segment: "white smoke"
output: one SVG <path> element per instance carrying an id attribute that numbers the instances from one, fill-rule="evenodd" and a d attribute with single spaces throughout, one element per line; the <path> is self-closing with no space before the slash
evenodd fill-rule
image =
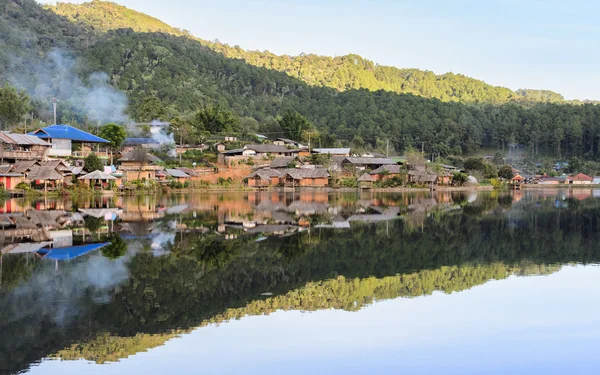
<path id="1" fill-rule="evenodd" d="M 103 124 L 109 122 L 125 123 L 129 122 L 126 112 L 128 105 L 127 96 L 110 85 L 108 74 L 101 72 L 92 73 L 85 78 L 86 82 L 80 78 L 78 71 L 79 67 L 76 58 L 64 51 L 55 48 L 43 58 L 32 60 L 13 57 L 11 66 L 5 75 L 9 77 L 11 84 L 27 92 L 32 99 L 41 103 L 48 103 L 48 114 L 51 110 L 53 97 L 57 99 L 59 112 L 73 112 L 74 115 L 86 117 L 89 122 L 96 124 Z M 59 117 L 56 121 L 61 122 Z"/>
<path id="2" fill-rule="evenodd" d="M 167 131 L 169 124 L 168 122 L 162 122 L 158 120 L 153 120 L 150 124 L 151 138 L 159 143 L 161 146 L 169 148 L 168 155 L 172 157 L 177 157 L 176 146 L 174 138 L 172 132 L 170 135 Z"/>

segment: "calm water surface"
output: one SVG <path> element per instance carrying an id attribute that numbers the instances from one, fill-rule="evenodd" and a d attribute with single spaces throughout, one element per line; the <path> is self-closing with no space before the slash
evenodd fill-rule
<path id="1" fill-rule="evenodd" d="M 596 373 L 600 372 L 600 266 L 600 190 L 579 189 L 514 192 L 375 194 L 305 192 L 287 193 L 241 193 L 46 200 L 11 200 L 1 203 L 0 373 L 65 374 L 199 374 L 377 374 L 400 373 L 417 374 Z"/>

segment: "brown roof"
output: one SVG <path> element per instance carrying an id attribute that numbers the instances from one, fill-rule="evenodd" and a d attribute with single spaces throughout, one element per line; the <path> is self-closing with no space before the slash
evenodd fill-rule
<path id="1" fill-rule="evenodd" d="M 378 174 L 386 173 L 391 174 L 399 174 L 400 172 L 400 166 L 396 164 L 397 165 L 384 165 L 370 172 L 371 175 Z"/>
<path id="2" fill-rule="evenodd" d="M 259 145 L 248 145 L 243 148 L 246 149 L 253 150 L 258 153 L 289 153 L 289 154 L 300 151 L 297 149 L 290 149 L 285 146 L 270 144 L 261 144 Z"/>
<path id="3" fill-rule="evenodd" d="M 247 178 L 254 178 L 258 176 L 259 177 L 266 180 L 270 179 L 274 177 L 280 177 L 281 175 L 277 170 L 268 168 L 263 168 L 265 169 L 260 169 L 250 174 Z"/>
<path id="4" fill-rule="evenodd" d="M 569 180 L 576 181 L 593 181 L 593 177 L 591 177 L 582 173 L 580 173 L 575 176 L 569 177 L 568 178 Z"/>
<path id="5" fill-rule="evenodd" d="M 0 173 L 6 173 L 10 172 L 13 167 L 12 165 L 0 165 Z"/>
<path id="6" fill-rule="evenodd" d="M 302 179 L 306 178 L 310 179 L 321 178 L 329 178 L 330 176 L 329 172 L 324 168 L 302 168 L 298 169 L 286 169 L 283 171 L 283 175 L 288 175 L 295 179 Z"/>
<path id="7" fill-rule="evenodd" d="M 8 133 L 0 133 L 0 143 L 15 144 L 23 146 L 32 145 L 38 145 L 50 147 L 52 145 L 47 142 L 36 136 L 31 135 Z"/>
<path id="8" fill-rule="evenodd" d="M 40 163 L 41 167 L 51 167 L 60 171 L 70 171 L 70 167 L 62 160 L 51 160 Z"/>
<path id="9" fill-rule="evenodd" d="M 294 156 L 288 156 L 284 157 L 278 157 L 274 159 L 271 163 L 270 167 L 273 168 L 287 168 L 289 164 L 293 163 L 296 159 L 296 157 Z"/>
<path id="10" fill-rule="evenodd" d="M 64 176 L 51 166 L 33 166 L 27 176 L 28 180 L 60 180 L 64 179 Z"/>
<path id="11" fill-rule="evenodd" d="M 392 159 L 386 158 L 364 157 L 349 157 L 345 158 L 345 160 L 352 164 L 359 165 L 393 165 L 397 164 Z"/>
<path id="12" fill-rule="evenodd" d="M 427 182 L 435 182 L 437 179 L 439 177 L 435 174 L 430 174 L 425 172 L 419 171 L 409 171 L 408 175 L 413 176 L 413 181 L 422 183 Z"/>
<path id="13" fill-rule="evenodd" d="M 14 165 L 13 171 L 17 173 L 24 173 L 28 171 L 34 166 L 39 166 L 36 161 L 19 161 L 13 164 L 13 167 Z"/>
<path id="14" fill-rule="evenodd" d="M 372 176 L 366 173 L 363 174 L 363 175 L 358 178 L 358 182 L 373 182 L 374 180 Z"/>

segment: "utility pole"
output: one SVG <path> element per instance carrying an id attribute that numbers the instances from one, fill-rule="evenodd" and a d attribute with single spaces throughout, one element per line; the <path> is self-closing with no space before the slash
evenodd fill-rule
<path id="1" fill-rule="evenodd" d="M 424 157 L 424 143 L 426 142 L 422 142 L 422 154 Z"/>
<path id="2" fill-rule="evenodd" d="M 53 106 L 54 124 L 55 125 L 57 125 L 57 99 L 55 98 L 52 99 Z"/>
<path id="3" fill-rule="evenodd" d="M 389 139 L 387 139 L 386 144 L 386 157 L 390 158 L 389 157 Z"/>

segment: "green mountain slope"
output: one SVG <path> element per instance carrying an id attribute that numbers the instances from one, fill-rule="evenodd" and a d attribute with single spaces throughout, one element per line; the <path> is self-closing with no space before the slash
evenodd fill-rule
<path id="1" fill-rule="evenodd" d="M 273 136 L 284 135 L 276 119 L 289 109 L 308 117 L 320 134 L 312 139 L 323 147 L 349 145 L 358 150 L 378 148 L 384 149 L 387 141 L 399 154 L 410 147 L 423 146 L 428 157 L 469 154 L 486 147 L 504 149 L 510 144 L 518 144 L 529 156 L 552 155 L 558 158 L 582 157 L 592 159 L 600 156 L 600 107 L 590 104 L 559 103 L 562 97 L 550 92 L 524 90 L 518 95 L 552 103 L 467 104 L 384 90 L 371 91 L 365 88 L 340 90 L 319 84 L 311 85 L 283 71 L 249 64 L 247 60 L 227 57 L 233 53 L 247 54 L 243 50 L 229 47 L 222 53 L 215 50 L 219 46 L 191 38 L 183 31 L 181 36 L 160 32 L 137 32 L 130 28 L 105 31 L 100 28 L 91 28 L 80 13 L 79 19 L 59 16 L 31 0 L 0 0 L 0 27 L 3 32 L 0 51 L 0 83 L 15 81 L 15 76 L 38 77 L 40 64 L 61 66 L 55 59 L 57 49 L 74 58 L 69 68 L 58 75 L 45 73 L 35 87 L 43 89 L 34 104 L 33 117 L 47 122 L 52 121 L 50 102 L 53 97 L 59 97 L 59 120 L 87 128 L 99 125 L 98 113 L 115 112 L 112 99 L 129 101 L 120 104 L 134 121 L 139 119 L 143 101 L 154 96 L 166 109 L 166 121 L 177 117 L 185 119 L 189 128 L 195 130 L 194 116 L 202 105 L 220 104 L 251 124 L 249 132 L 260 132 Z M 164 30 L 166 26 L 161 22 L 134 12 L 127 12 L 110 4 L 93 2 L 117 10 L 107 15 L 106 29 L 131 24 L 145 25 L 141 30 Z M 80 103 L 96 103 L 96 96 L 78 97 L 81 92 L 109 93 L 113 85 L 125 94 L 113 92 L 111 100 L 106 101 L 111 109 L 100 111 Z M 106 73 L 100 90 L 91 90 L 96 72 Z M 79 79 L 74 91 L 63 82 Z"/>
<path id="2" fill-rule="evenodd" d="M 408 93 L 429 98 L 435 98 L 445 101 L 455 101 L 469 103 L 491 103 L 498 104 L 513 101 L 527 101 L 542 102 L 551 101 L 543 95 L 523 95 L 506 88 L 489 85 L 482 81 L 458 74 L 448 73 L 441 75 L 417 69 L 403 69 L 378 65 L 360 56 L 352 54 L 339 57 L 330 57 L 311 54 L 296 56 L 279 56 L 269 52 L 249 51 L 217 42 L 211 42 L 195 39 L 229 58 L 241 59 L 252 65 L 282 72 L 302 80 L 310 85 L 329 87 L 342 91 L 353 89 L 384 90 L 399 93 Z M 113 3 L 95 0 L 91 2 L 80 4 L 61 3 L 47 8 L 73 21 L 83 23 L 97 30 L 107 31 L 122 28 L 130 28 L 138 32 L 161 32 L 173 35 L 191 37 L 188 33 L 170 26 L 154 18 Z M 554 99 L 561 95 L 550 92 Z"/>

